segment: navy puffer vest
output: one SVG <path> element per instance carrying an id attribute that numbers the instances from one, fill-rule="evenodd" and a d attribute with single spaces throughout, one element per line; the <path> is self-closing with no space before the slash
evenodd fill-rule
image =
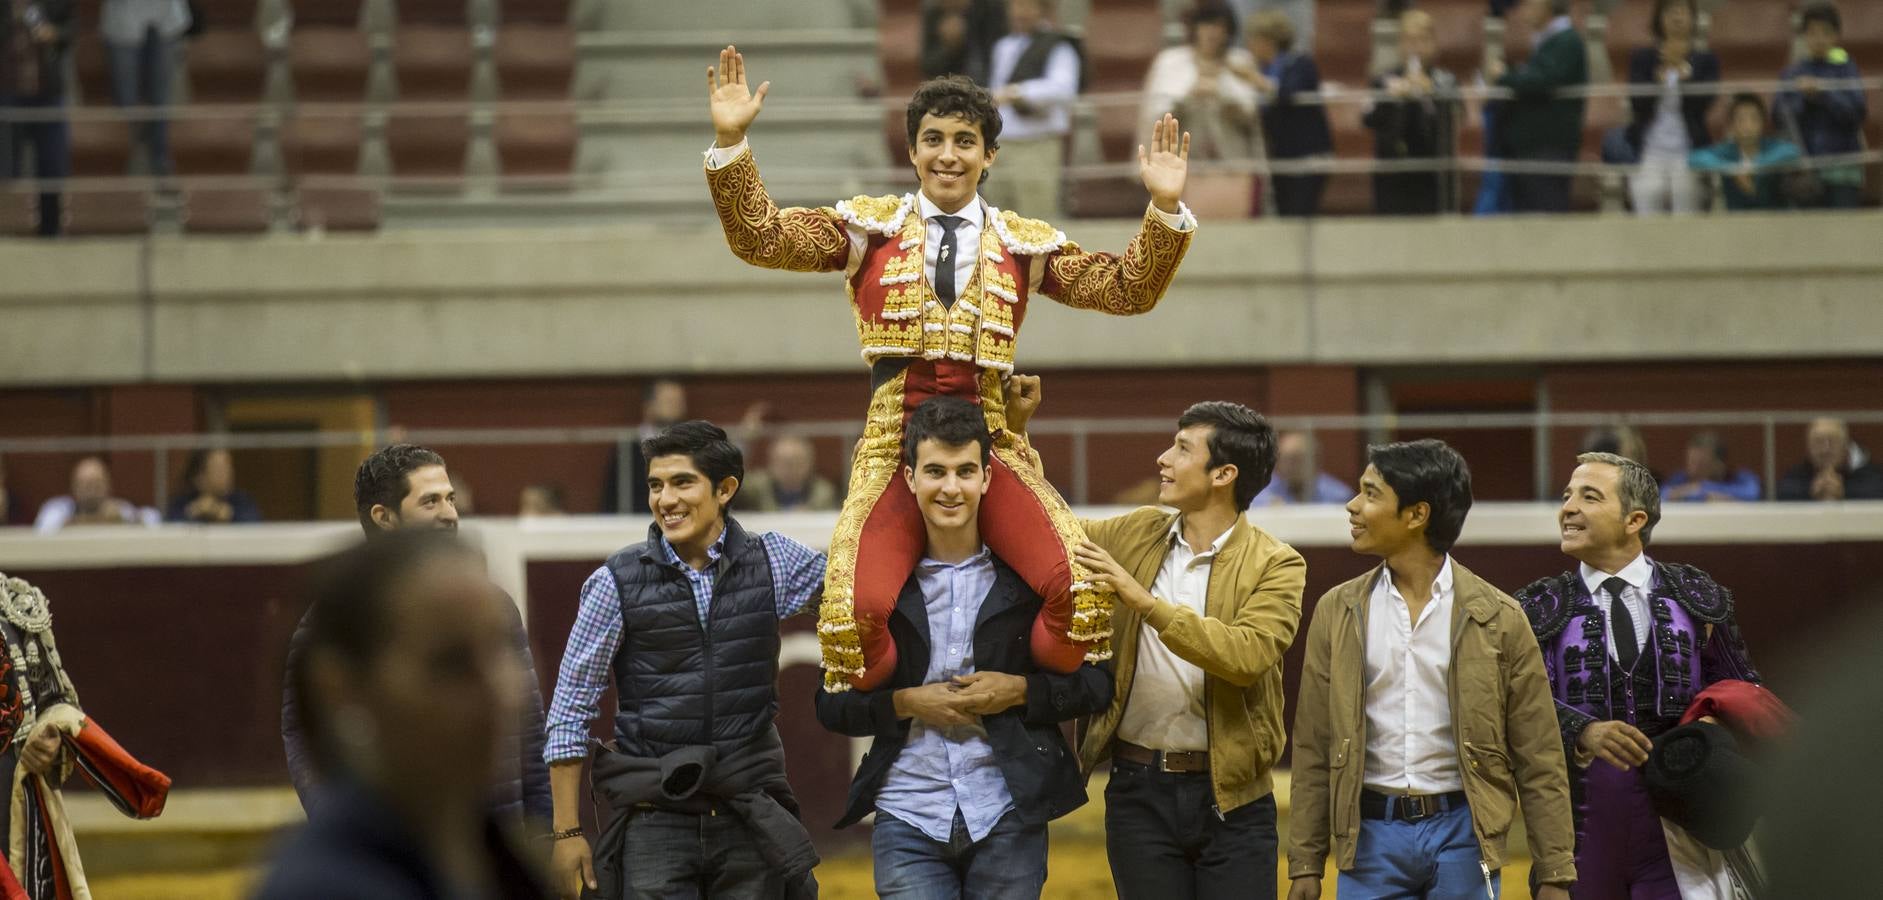
<path id="1" fill-rule="evenodd" d="M 649 540 L 619 551 L 606 562 L 615 578 L 622 607 L 623 637 L 613 662 L 618 699 L 616 735 L 621 753 L 654 758 L 682 747 L 712 744 L 725 754 L 772 726 L 778 709 L 775 688 L 780 642 L 770 559 L 763 542 L 749 536 L 728 516 L 722 554 L 713 567 L 714 593 L 706 625 L 702 627 L 687 572 L 667 558 L 657 525 L 650 527 Z"/>

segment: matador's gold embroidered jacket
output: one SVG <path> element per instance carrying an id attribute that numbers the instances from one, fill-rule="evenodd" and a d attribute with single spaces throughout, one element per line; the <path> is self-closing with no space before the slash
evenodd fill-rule
<path id="1" fill-rule="evenodd" d="M 891 357 L 962 360 L 1004 373 L 1014 369 L 1015 345 L 1029 297 L 1036 292 L 1068 306 L 1119 315 L 1138 315 L 1152 309 L 1168 289 L 1195 231 L 1175 229 L 1148 210 L 1142 227 L 1122 255 L 1085 251 L 1048 223 L 992 209 L 980 240 L 980 267 L 951 308 L 936 301 L 925 275 L 923 242 L 928 228 L 915 209 L 915 195 L 852 198 L 829 207 L 779 209 L 765 190 L 749 148 L 722 167 L 706 171 L 715 207 L 733 254 L 761 267 L 814 272 L 843 271 L 865 362 Z"/>

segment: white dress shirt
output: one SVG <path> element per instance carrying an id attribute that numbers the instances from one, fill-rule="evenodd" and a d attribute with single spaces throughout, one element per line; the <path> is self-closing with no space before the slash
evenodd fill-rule
<path id="1" fill-rule="evenodd" d="M 1580 564 L 1579 572 L 1603 618 L 1605 641 L 1610 658 L 1620 661 L 1615 642 L 1613 624 L 1609 616 L 1611 601 L 1610 594 L 1601 586 L 1609 577 L 1619 577 L 1630 586 L 1622 592 L 1622 602 L 1629 612 L 1638 649 L 1646 646 L 1651 618 L 1647 593 L 1654 577 L 1651 560 L 1642 553 L 1613 576 L 1585 564 Z"/>
<path id="2" fill-rule="evenodd" d="M 1409 604 L 1393 583 L 1390 571 L 1382 566 L 1369 598 L 1364 660 L 1366 740 L 1363 785 L 1384 793 L 1440 794 L 1463 789 L 1450 705 L 1451 628 L 1454 600 L 1452 560 L 1446 556 L 1431 587 L 1431 596 L 1416 622 L 1411 620 Z"/>
<path id="3" fill-rule="evenodd" d="M 1068 42 L 1062 40 L 1048 55 L 1044 71 L 1040 77 L 1014 84 L 1021 97 L 1037 114 L 1024 114 L 1008 103 L 1000 106 L 1003 140 L 1021 141 L 1038 138 L 1062 136 L 1070 132 L 1070 109 L 1078 94 L 1080 69 L 1079 55 Z M 989 89 L 994 92 L 1009 84 L 1015 66 L 1035 36 L 1031 34 L 1010 34 L 996 41 L 992 49 L 989 76 Z"/>
<path id="4" fill-rule="evenodd" d="M 1176 751 L 1207 751 L 1209 747 L 1206 713 L 1203 703 L 1204 673 L 1200 668 L 1174 654 L 1147 620 L 1140 627 L 1135 673 L 1125 708 L 1116 733 L 1119 739 L 1155 750 Z M 1234 528 L 1227 529 L 1200 553 L 1184 541 L 1180 516 L 1169 533 L 1170 548 L 1149 590 L 1157 598 L 1205 615 L 1208 586 L 1213 563 Z"/>

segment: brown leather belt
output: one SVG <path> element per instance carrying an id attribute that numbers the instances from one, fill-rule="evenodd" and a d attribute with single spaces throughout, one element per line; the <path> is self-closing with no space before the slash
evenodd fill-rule
<path id="1" fill-rule="evenodd" d="M 1112 747 L 1114 759 L 1152 768 L 1158 771 L 1172 773 L 1204 773 L 1209 771 L 1209 755 L 1207 751 L 1160 751 L 1147 748 L 1121 740 L 1114 740 Z"/>

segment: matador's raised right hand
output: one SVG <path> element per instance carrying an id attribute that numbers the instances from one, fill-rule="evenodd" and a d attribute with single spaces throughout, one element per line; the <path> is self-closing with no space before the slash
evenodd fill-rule
<path id="1" fill-rule="evenodd" d="M 716 144 L 720 147 L 733 147 L 745 139 L 746 132 L 759 113 L 770 85 L 769 81 L 760 84 L 755 91 L 749 90 L 742 55 L 731 44 L 720 51 L 718 66 L 707 68 L 711 117 L 716 135 Z"/>

